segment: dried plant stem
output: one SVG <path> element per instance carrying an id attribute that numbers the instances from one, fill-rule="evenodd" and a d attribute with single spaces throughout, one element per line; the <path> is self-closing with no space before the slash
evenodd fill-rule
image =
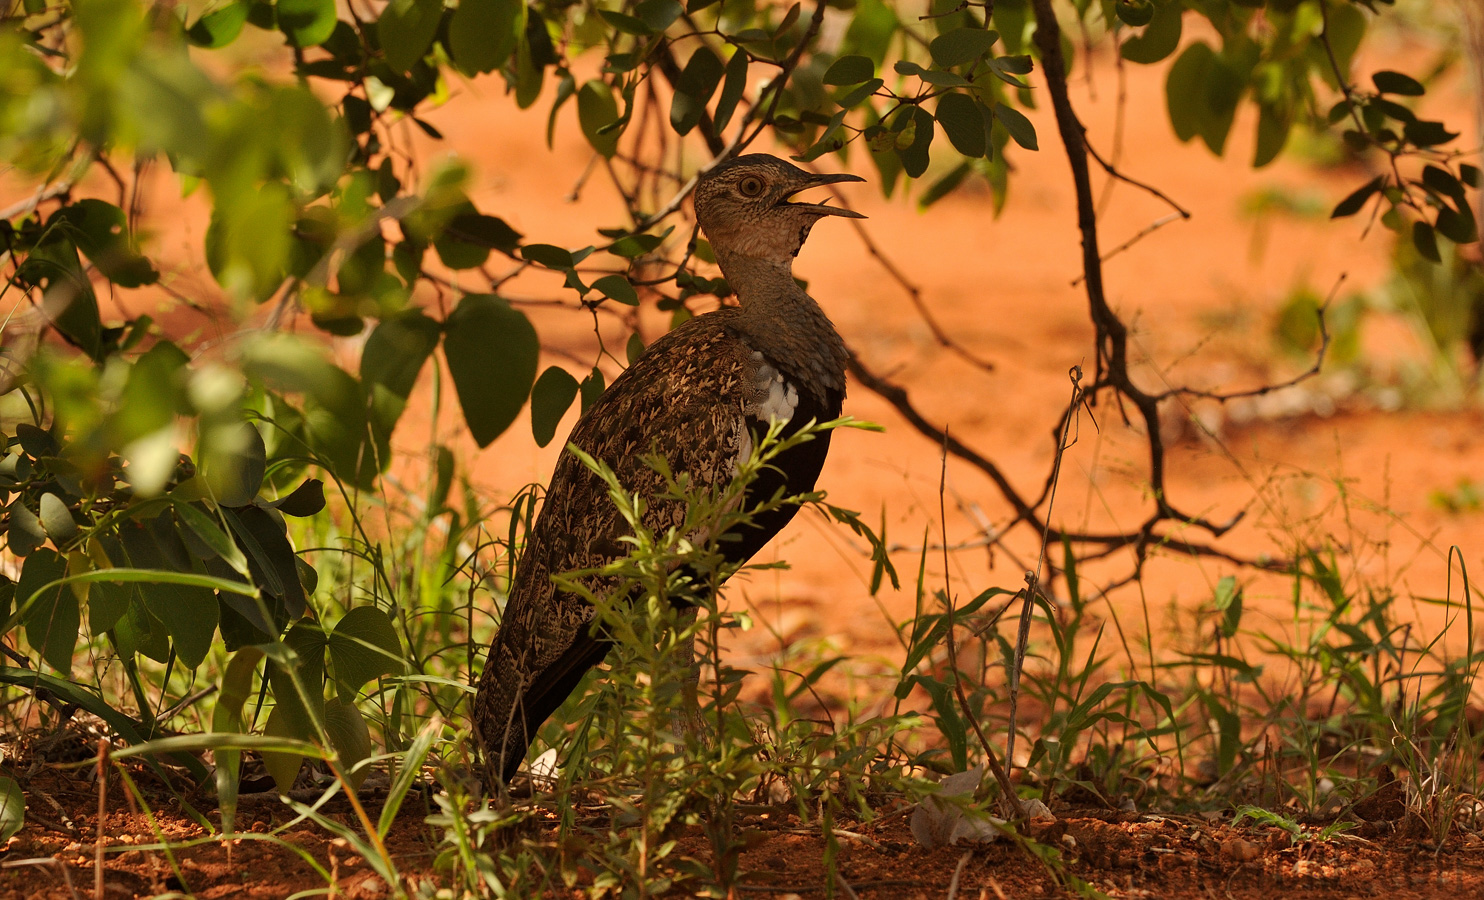
<path id="1" fill-rule="evenodd" d="M 94 900 L 103 900 L 105 891 L 104 874 L 104 858 L 106 838 L 105 821 L 107 806 L 107 778 L 110 743 L 107 738 L 101 738 L 98 743 L 96 776 L 97 784 L 97 812 L 96 837 L 94 851 Z"/>

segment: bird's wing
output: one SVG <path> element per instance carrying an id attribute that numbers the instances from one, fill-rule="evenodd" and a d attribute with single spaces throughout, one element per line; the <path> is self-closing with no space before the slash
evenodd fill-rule
<path id="1" fill-rule="evenodd" d="M 613 503 L 602 480 L 570 452 L 562 452 L 542 507 L 522 554 L 499 631 L 484 670 L 474 712 L 481 742 L 506 781 L 516 771 L 535 728 L 563 702 L 586 670 L 601 660 L 608 648 L 607 642 L 590 632 L 594 608 L 579 596 L 557 591 L 550 577 L 568 571 L 598 568 L 628 552 L 620 539 L 632 531 Z M 684 501 L 660 498 L 665 483 L 643 458 L 661 452 L 675 474 L 686 473 L 697 490 L 720 488 L 733 477 L 738 457 L 750 444 L 748 407 L 756 365 L 745 345 L 725 326 L 729 316 L 713 312 L 669 333 L 614 382 L 575 427 L 571 442 L 611 467 L 626 490 L 645 498 L 644 524 L 659 533 L 685 522 Z M 616 586 L 614 579 L 592 574 L 583 586 L 598 595 Z"/>

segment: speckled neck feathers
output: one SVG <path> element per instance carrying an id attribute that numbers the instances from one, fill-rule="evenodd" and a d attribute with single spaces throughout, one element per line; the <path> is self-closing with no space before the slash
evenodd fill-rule
<path id="1" fill-rule="evenodd" d="M 841 338 L 822 309 L 794 280 L 791 273 L 792 257 L 782 260 L 764 260 L 729 254 L 717 247 L 718 262 L 741 303 L 740 313 L 731 321 L 752 349 L 762 353 L 803 389 L 812 390 L 823 401 L 823 391 L 844 393 L 847 351 Z"/>

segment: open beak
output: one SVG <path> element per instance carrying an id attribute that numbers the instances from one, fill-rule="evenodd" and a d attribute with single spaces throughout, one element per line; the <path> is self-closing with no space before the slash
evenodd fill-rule
<path id="1" fill-rule="evenodd" d="M 841 174 L 812 175 L 808 182 L 787 194 L 784 201 L 803 191 L 826 185 L 850 182 L 863 182 L 867 180 L 855 174 Z M 828 215 L 863 219 L 868 217 L 858 212 L 843 208 L 830 206 L 826 203 L 817 204 L 784 202 L 783 205 L 823 216 Z"/>

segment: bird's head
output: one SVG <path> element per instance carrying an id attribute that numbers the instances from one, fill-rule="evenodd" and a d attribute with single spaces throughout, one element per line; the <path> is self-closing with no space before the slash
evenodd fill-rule
<path id="1" fill-rule="evenodd" d="M 746 154 L 720 164 L 700 177 L 694 195 L 697 221 L 720 258 L 733 255 L 788 264 L 797 255 L 814 223 L 824 216 L 865 217 L 856 212 L 820 203 L 791 202 L 791 198 L 808 188 L 838 183 L 865 181 L 859 176 L 847 174 L 813 174 L 769 154 Z"/>

